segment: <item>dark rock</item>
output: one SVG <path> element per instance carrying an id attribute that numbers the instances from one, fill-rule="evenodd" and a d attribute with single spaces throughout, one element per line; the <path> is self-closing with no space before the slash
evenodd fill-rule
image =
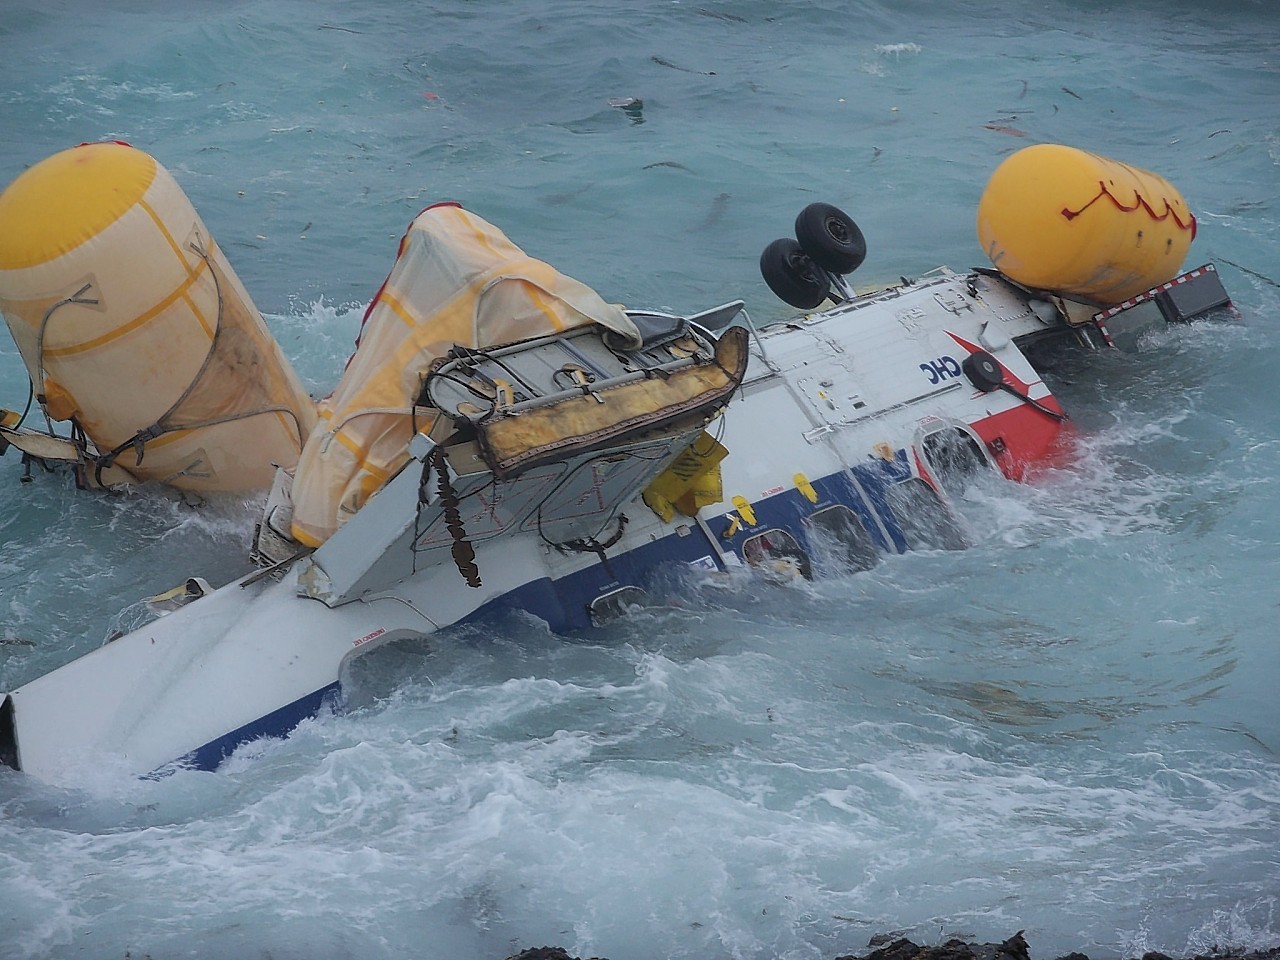
<path id="1" fill-rule="evenodd" d="M 874 950 L 861 960 L 1030 960 L 1029 948 L 1021 930 L 1009 939 L 999 944 L 971 944 L 959 939 L 952 939 L 938 946 L 923 947 L 905 938 L 900 938 Z M 837 960 L 857 960 L 857 958 L 837 958 Z M 879 941 L 873 939 L 870 945 L 876 945 Z"/>
<path id="2" fill-rule="evenodd" d="M 1001 944 L 997 951 L 997 956 L 1006 957 L 1012 960 L 1030 960 L 1029 946 L 1024 936 L 1024 931 L 1020 930 Z"/>
<path id="3" fill-rule="evenodd" d="M 924 960 L 992 960 L 998 949 L 993 944 L 971 945 L 960 939 L 953 938 L 940 946 L 923 950 L 919 956 Z"/>
<path id="4" fill-rule="evenodd" d="M 581 958 L 573 957 L 562 947 L 543 946 L 535 948 L 528 948 L 515 955 L 507 958 L 507 960 L 581 960 Z M 586 960 L 605 960 L 607 958 L 593 957 Z"/>
<path id="5" fill-rule="evenodd" d="M 833 960 L 1031 960 L 1029 945 L 1021 930 L 1000 944 L 976 944 L 953 938 L 942 945 L 923 947 L 897 934 L 877 935 L 867 945 L 875 949 L 864 955 L 845 955 Z M 1211 953 L 1189 957 L 1184 960 L 1280 960 L 1280 946 L 1247 952 L 1214 948 Z M 560 947 L 543 947 L 525 949 L 506 960 L 579 960 Z M 1174 960 L 1169 955 L 1152 950 L 1144 954 L 1140 960 Z M 1085 953 L 1073 952 L 1060 956 L 1056 960 L 1091 960 Z"/>
<path id="6" fill-rule="evenodd" d="M 876 950 L 867 955 L 866 960 L 913 960 L 921 953 L 921 948 L 913 942 L 905 938 L 899 938 Z M 837 958 L 837 960 L 857 960 L 851 956 L 846 958 Z"/>
<path id="7" fill-rule="evenodd" d="M 888 944 L 903 937 L 902 931 L 875 934 L 870 939 L 868 943 L 868 947 L 880 947 Z M 835 959 L 840 960 L 840 958 Z"/>

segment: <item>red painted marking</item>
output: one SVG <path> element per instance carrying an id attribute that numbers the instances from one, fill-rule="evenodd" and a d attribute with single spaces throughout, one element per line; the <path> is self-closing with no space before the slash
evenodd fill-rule
<path id="1" fill-rule="evenodd" d="M 380 636 L 384 635 L 386 632 L 385 628 L 380 628 L 370 633 L 353 641 L 353 646 L 357 647 L 373 640 Z"/>
<path id="2" fill-rule="evenodd" d="M 1073 431 L 1069 424 L 1056 421 L 1024 403 L 1016 407 L 972 423 L 971 427 L 986 444 L 1004 475 L 1013 481 L 1026 482 L 1047 471 L 1065 466 L 1071 460 Z M 997 453 L 997 440 L 1004 445 Z M 1048 406 L 1049 398 L 1038 401 Z"/>
<path id="3" fill-rule="evenodd" d="M 1166 198 L 1164 202 L 1165 209 L 1162 214 L 1157 214 L 1154 209 L 1142 196 L 1138 191 L 1134 191 L 1135 202 L 1130 206 L 1126 206 L 1108 190 L 1106 182 L 1099 180 L 1099 193 L 1091 200 L 1078 210 L 1072 211 L 1065 207 L 1060 213 L 1070 222 L 1103 197 L 1107 197 L 1119 211 L 1127 213 L 1142 209 L 1155 221 L 1159 222 L 1171 217 L 1180 229 L 1191 231 L 1193 240 L 1197 229 L 1197 219 L 1189 213 L 1190 223 L 1183 223 Z"/>
<path id="4" fill-rule="evenodd" d="M 1063 422 L 1048 416 L 1025 402 L 1016 407 L 975 422 L 970 425 L 988 447 L 1004 475 L 1013 481 L 1025 481 L 1043 470 L 1061 465 L 1067 458 L 1069 446 L 1065 441 L 1071 434 L 1070 428 Z M 1031 385 L 1042 384 L 1040 380 L 1024 382 L 993 356 L 1002 371 L 1003 381 L 1029 397 Z M 1052 394 L 1033 398 L 1048 409 L 1063 413 L 1063 408 Z M 971 354 L 978 351 L 980 347 L 947 330 L 952 339 Z"/>
<path id="5" fill-rule="evenodd" d="M 1041 380 L 1029 381 L 1023 381 L 1015 375 L 992 354 L 992 359 L 1000 366 L 1005 382 L 1020 389 L 1025 395 L 1031 386 L 1042 382 Z M 945 331 L 953 340 L 971 354 L 978 352 L 983 349 L 950 331 Z M 1038 402 L 1044 403 L 1051 408 L 1056 408 L 1057 412 L 1064 412 L 1051 395 L 1042 400 L 1036 398 Z"/>

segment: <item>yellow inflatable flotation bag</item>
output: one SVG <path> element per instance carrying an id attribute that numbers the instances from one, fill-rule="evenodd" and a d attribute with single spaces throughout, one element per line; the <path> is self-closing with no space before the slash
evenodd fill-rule
<path id="1" fill-rule="evenodd" d="M 1025 148 L 1004 159 L 989 180 L 978 207 L 977 232 L 984 251 L 1000 272 L 1020 284 L 1103 305 L 1117 303 L 1176 277 L 1196 230 L 1196 221 L 1179 192 L 1162 176 L 1071 147 L 1046 143 Z"/>
<path id="2" fill-rule="evenodd" d="M 313 404 L 229 264 L 174 178 L 151 156 L 120 142 L 86 144 L 57 154 L 27 169 L 0 196 L 0 309 L 27 367 L 38 399 L 51 419 L 74 422 L 103 457 L 98 463 L 122 468 L 139 481 L 156 480 L 181 489 L 247 491 L 269 487 L 276 464 L 292 467 L 315 420 Z"/>
<path id="3" fill-rule="evenodd" d="M 302 452 L 292 487 L 292 536 L 307 547 L 322 544 L 409 461 L 408 446 L 416 429 L 428 430 L 438 412 L 416 405 L 433 362 L 443 359 L 455 346 L 486 347 L 594 324 L 619 333 L 625 340 L 639 342 L 639 333 L 621 305 L 605 303 L 594 290 L 526 254 L 494 225 L 450 201 L 427 206 L 412 222 L 401 241 L 394 267 L 366 311 L 355 350 L 334 392 L 319 403 L 319 419 Z"/>

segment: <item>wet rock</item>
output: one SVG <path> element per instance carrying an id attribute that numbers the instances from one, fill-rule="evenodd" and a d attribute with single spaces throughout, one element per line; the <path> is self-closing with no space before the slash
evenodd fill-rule
<path id="1" fill-rule="evenodd" d="M 1021 931 L 999 944 L 976 944 L 954 939 L 938 946 L 920 946 L 905 938 L 891 939 L 884 937 L 872 938 L 869 947 L 877 948 L 864 955 L 849 955 L 835 960 L 1030 960 L 1030 946 Z M 1184 960 L 1280 960 L 1280 946 L 1251 952 L 1215 950 L 1210 953 L 1186 958 Z M 1166 954 L 1154 951 L 1143 954 L 1141 960 L 1175 960 Z M 1087 954 L 1072 952 L 1061 956 L 1056 960 L 1090 960 Z"/>
<path id="2" fill-rule="evenodd" d="M 849 955 L 835 960 L 1030 960 L 1029 947 L 1021 930 L 1000 944 L 973 944 L 957 939 L 952 939 L 939 946 L 923 947 L 905 938 L 901 938 L 879 947 L 862 958 Z M 871 945 L 875 946 L 878 942 L 874 937 Z"/>
<path id="3" fill-rule="evenodd" d="M 873 949 L 865 954 L 852 954 L 834 958 L 834 960 L 1031 960 L 1029 945 L 1021 930 L 1003 942 L 979 944 L 953 939 L 936 946 L 921 946 L 897 934 L 877 935 L 867 945 Z M 1210 953 L 1188 957 L 1183 960 L 1280 960 L 1280 946 L 1245 952 L 1213 948 Z M 538 947 L 524 950 L 506 960 L 580 960 L 559 947 Z M 1140 960 L 1175 960 L 1164 953 L 1153 951 L 1144 954 Z M 1056 960 L 1091 960 L 1085 953 L 1073 952 L 1060 956 Z M 587 960 L 605 960 L 597 957 Z"/>
<path id="4" fill-rule="evenodd" d="M 581 960 L 581 958 L 573 957 L 563 948 L 559 947 L 542 946 L 534 948 L 528 948 L 515 955 L 511 956 L 506 960 Z M 588 960 L 604 960 L 604 958 L 588 958 Z"/>

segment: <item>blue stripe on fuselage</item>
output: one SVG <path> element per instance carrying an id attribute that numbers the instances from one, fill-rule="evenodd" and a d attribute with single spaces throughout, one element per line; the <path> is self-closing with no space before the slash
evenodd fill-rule
<path id="1" fill-rule="evenodd" d="M 161 777 L 180 769 L 214 770 L 242 744 L 261 738 L 285 736 L 305 720 L 318 714 L 327 705 L 335 704 L 340 696 L 340 682 L 336 680 L 330 684 L 198 748 L 152 773 L 151 777 Z"/>
<path id="2" fill-rule="evenodd" d="M 881 550 L 906 552 L 906 540 L 887 500 L 888 488 L 912 476 L 906 452 L 900 449 L 892 460 L 874 458 L 851 468 L 858 485 L 843 471 L 810 481 L 819 499 L 812 503 L 794 487 L 751 504 L 757 523 L 748 527 L 743 521 L 732 536 L 725 536 L 732 522 L 730 513 L 705 519 L 706 525 L 722 551 L 740 554 L 744 541 L 769 529 L 784 529 L 813 550 L 805 518 L 819 510 L 838 505 L 852 509 Z M 623 585 L 646 586 L 663 565 L 694 563 L 709 556 L 723 569 L 717 551 L 696 522 L 689 519 L 685 536 L 673 533 L 613 557 L 606 552 L 607 559 L 559 579 L 539 578 L 516 588 L 476 609 L 463 623 L 511 609 L 525 610 L 545 621 L 554 632 L 591 628 L 589 605 L 602 594 Z M 154 777 L 176 769 L 214 770 L 239 746 L 254 739 L 285 736 L 304 720 L 319 713 L 326 703 L 336 703 L 340 696 L 340 680 L 202 746 L 154 773 Z M 886 542 L 877 517 L 892 541 Z"/>

